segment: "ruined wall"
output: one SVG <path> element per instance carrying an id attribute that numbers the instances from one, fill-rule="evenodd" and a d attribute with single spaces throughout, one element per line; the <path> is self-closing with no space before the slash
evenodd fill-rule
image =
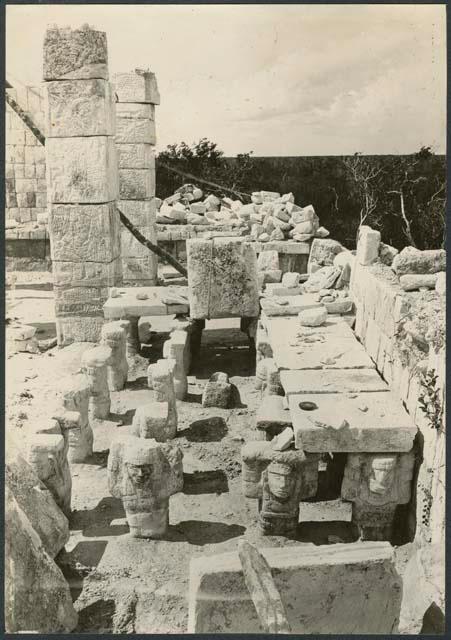
<path id="1" fill-rule="evenodd" d="M 45 149 L 10 106 L 6 102 L 5 127 L 5 189 L 6 193 L 5 202 L 5 220 L 14 220 L 20 223 L 28 223 L 36 221 L 38 214 L 46 212 L 46 174 Z M 22 87 L 7 90 L 8 93 L 31 118 L 40 129 L 44 132 L 44 100 L 42 87 Z"/>
<path id="2" fill-rule="evenodd" d="M 403 290 L 395 273 L 390 267 L 378 262 L 369 266 L 363 266 L 354 258 L 352 273 L 351 290 L 356 306 L 356 319 L 355 332 L 376 364 L 379 371 L 404 403 L 419 430 L 416 443 L 416 469 L 415 490 L 404 515 L 416 551 L 409 563 L 405 579 L 406 600 L 421 616 L 407 614 L 406 632 L 418 633 L 421 629 L 408 627 L 412 619 L 422 619 L 422 614 L 431 604 L 444 611 L 445 515 L 446 448 L 445 414 L 446 364 L 445 341 L 446 336 L 445 295 L 434 290 L 407 292 Z"/>

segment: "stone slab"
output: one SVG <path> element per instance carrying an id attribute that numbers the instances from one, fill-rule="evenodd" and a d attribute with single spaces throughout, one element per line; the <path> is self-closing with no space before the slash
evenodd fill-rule
<path id="1" fill-rule="evenodd" d="M 210 240 L 199 239 L 187 241 L 187 256 L 189 288 L 189 294 L 191 317 L 196 319 L 213 318 L 246 317 L 259 317 L 259 300 L 257 274 L 257 262 L 255 252 L 251 243 L 245 242 L 238 238 L 227 237 Z"/>
<path id="2" fill-rule="evenodd" d="M 321 303 L 316 300 L 316 294 L 302 294 L 304 295 L 285 296 L 277 296 L 274 298 L 266 297 L 261 299 L 261 309 L 269 316 L 291 316 L 296 315 L 301 311 L 308 309 L 318 308 L 322 308 Z"/>
<path id="3" fill-rule="evenodd" d="M 339 393 L 343 394 L 355 392 L 381 392 L 390 391 L 388 386 L 375 369 L 333 369 L 321 370 L 284 370 L 280 372 L 280 379 L 286 396 L 303 393 Z"/>
<path id="4" fill-rule="evenodd" d="M 148 255 L 144 257 L 133 257 L 123 256 L 122 261 L 123 280 L 124 284 L 139 282 L 143 286 L 153 286 L 156 284 L 157 276 L 157 270 L 158 260 L 155 254 L 148 252 Z"/>
<path id="5" fill-rule="evenodd" d="M 121 284 L 122 272 L 122 265 L 121 258 L 117 258 L 108 263 L 86 262 L 54 261 L 52 265 L 53 269 L 53 277 L 55 286 L 88 287 L 113 287 Z"/>
<path id="6" fill-rule="evenodd" d="M 255 242 L 255 249 L 257 254 L 262 251 L 275 250 L 281 254 L 303 254 L 308 255 L 310 251 L 310 244 L 306 242 L 301 242 L 289 241 L 283 240 L 285 241 L 272 241 L 265 243 Z"/>
<path id="7" fill-rule="evenodd" d="M 118 196 L 118 174 L 116 150 L 113 137 L 104 136 L 91 136 L 93 137 L 51 138 L 46 139 L 47 193 L 48 201 L 52 203 L 65 204 L 77 204 L 104 203 L 116 200 Z"/>
<path id="8" fill-rule="evenodd" d="M 118 163 L 119 169 L 155 169 L 155 158 L 153 145 L 142 143 L 117 143 Z"/>
<path id="9" fill-rule="evenodd" d="M 100 340 L 102 327 L 104 323 L 103 316 L 84 316 L 80 317 L 73 315 L 74 316 L 60 317 L 56 317 L 56 327 L 58 346 L 62 347 L 70 344 L 74 342 L 92 342 L 96 343 Z"/>
<path id="10" fill-rule="evenodd" d="M 113 203 L 93 205 L 51 205 L 49 215 L 49 230 L 51 242 L 51 257 L 53 261 L 78 262 L 91 262 L 108 263 L 120 256 L 121 251 L 120 238 L 120 220 L 116 208 Z"/>
<path id="11" fill-rule="evenodd" d="M 155 173 L 150 169 L 121 169 L 119 171 L 119 197 L 123 200 L 146 200 L 152 198 L 155 194 Z"/>
<path id="12" fill-rule="evenodd" d="M 288 287 L 284 286 L 283 283 L 267 283 L 266 285 L 265 292 L 272 296 L 280 296 L 285 297 L 302 295 L 302 289 L 300 286 Z"/>
<path id="13" fill-rule="evenodd" d="M 317 547 L 309 544 L 282 548 L 259 548 L 272 570 L 275 583 L 284 603 L 292 634 L 363 634 L 382 633 L 389 634 L 397 632 L 402 590 L 401 578 L 395 571 L 393 550 L 390 544 L 385 542 L 360 542 Z M 242 574 L 242 569 L 237 551 L 218 555 L 193 559 L 190 564 L 189 611 L 188 633 L 261 633 L 261 627 Z"/>
<path id="14" fill-rule="evenodd" d="M 289 317 L 281 318 L 265 316 L 264 322 L 273 352 L 273 357 L 279 369 L 305 370 L 310 369 L 361 369 L 365 368 L 374 369 L 375 365 L 367 354 L 364 348 L 357 340 L 349 325 L 340 317 L 328 319 L 325 324 L 319 327 L 301 327 L 297 317 Z"/>
<path id="15" fill-rule="evenodd" d="M 133 103 L 131 102 L 127 103 L 117 102 L 115 106 L 117 116 L 124 118 L 138 119 L 142 119 L 155 120 L 155 105 L 148 103 Z"/>
<path id="16" fill-rule="evenodd" d="M 339 394 L 292 394 L 288 400 L 295 434 L 295 447 L 312 453 L 331 452 L 406 452 L 412 449 L 414 439 L 417 432 L 417 428 L 396 395 L 392 391 L 384 393 L 363 392 L 349 395 Z M 311 420 L 316 420 L 327 426 L 318 426 Z M 307 409 L 300 409 L 300 403 L 306 404 Z M 311 406 L 317 406 L 311 410 Z"/>
<path id="17" fill-rule="evenodd" d="M 105 319 L 116 319 L 128 316 L 136 317 L 147 316 L 156 316 L 176 314 L 185 314 L 189 313 L 189 304 L 166 304 L 162 302 L 163 298 L 173 295 L 181 295 L 187 297 L 187 293 L 188 287 L 126 287 L 117 289 L 118 297 L 108 299 L 103 308 Z M 142 295 L 146 295 L 149 297 L 143 301 L 136 298 L 137 294 Z"/>
<path id="18" fill-rule="evenodd" d="M 123 72 L 115 74 L 113 79 L 117 96 L 119 102 L 143 103 L 160 104 L 160 97 L 155 74 L 147 70 L 136 69 L 134 72 Z"/>
<path id="19" fill-rule="evenodd" d="M 116 122 L 116 136 L 115 138 L 117 143 L 124 143 L 128 144 L 133 143 L 144 143 L 154 145 L 156 144 L 156 127 L 154 121 L 145 119 L 136 119 L 117 117 Z"/>
<path id="20" fill-rule="evenodd" d="M 46 91 L 48 107 L 46 111 L 46 138 L 61 137 L 100 136 L 114 136 L 116 127 L 115 111 L 111 86 L 106 80 L 97 79 L 81 80 L 56 81 L 45 83 L 44 87 Z"/>
<path id="21" fill-rule="evenodd" d="M 292 425 L 292 419 L 288 407 L 284 409 L 284 398 L 280 396 L 265 396 L 259 405 L 256 415 L 256 428 L 265 431 L 275 427 L 278 431 L 282 431 L 285 428 Z"/>

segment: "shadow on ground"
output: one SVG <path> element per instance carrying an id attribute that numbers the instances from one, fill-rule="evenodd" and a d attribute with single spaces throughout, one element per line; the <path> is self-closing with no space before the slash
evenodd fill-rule
<path id="1" fill-rule="evenodd" d="M 228 482 L 226 474 L 221 470 L 209 470 L 205 471 L 196 471 L 192 473 L 184 473 L 184 482 L 183 493 L 187 495 L 196 495 L 213 493 L 220 494 L 229 492 Z"/>

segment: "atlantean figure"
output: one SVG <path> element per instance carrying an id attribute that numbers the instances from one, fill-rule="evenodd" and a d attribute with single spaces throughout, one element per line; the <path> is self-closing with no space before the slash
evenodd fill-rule
<path id="1" fill-rule="evenodd" d="M 178 417 L 175 391 L 174 384 L 174 372 L 176 364 L 175 360 L 167 358 L 168 359 L 161 359 L 149 366 L 147 371 L 149 388 L 154 390 L 155 394 L 155 400 L 158 402 L 164 402 L 168 404 L 168 418 L 167 423 L 168 435 L 167 439 L 175 437 L 177 430 Z"/>
<path id="2" fill-rule="evenodd" d="M 370 454 L 356 453 L 348 454 L 341 491 L 342 498 L 353 502 L 353 522 L 358 526 L 362 540 L 391 540 L 393 532 L 393 524 L 396 508 L 399 504 L 407 504 L 411 497 L 412 480 L 414 467 L 414 455 L 412 451 L 405 453 L 381 454 Z"/>
<path id="3" fill-rule="evenodd" d="M 249 498 L 254 498 L 258 500 L 259 522 L 263 535 L 281 535 L 290 536 L 295 534 L 299 519 L 299 504 L 301 500 L 315 496 L 317 491 L 319 454 L 307 454 L 299 450 L 274 451 L 271 447 L 271 442 L 257 442 L 246 444 L 242 449 L 242 466 L 244 495 Z"/>
<path id="4" fill-rule="evenodd" d="M 132 436 L 123 436 L 112 443 L 108 460 L 108 479 L 110 492 L 115 497 L 122 499 L 128 522 L 131 536 L 143 538 L 162 538 L 167 531 L 169 523 L 169 497 L 183 488 L 183 479 L 182 454 L 178 447 L 159 443 L 152 439 L 137 438 Z"/>
<path id="5" fill-rule="evenodd" d="M 122 390 L 126 384 L 129 369 L 126 356 L 126 346 L 127 330 L 123 327 L 120 322 L 110 322 L 102 326 L 101 335 L 102 343 L 111 349 L 111 357 L 107 368 L 108 380 L 110 391 L 115 391 Z"/>
<path id="6" fill-rule="evenodd" d="M 29 441 L 27 461 L 34 470 L 37 476 L 44 484 L 53 496 L 55 501 L 67 517 L 71 514 L 71 501 L 72 483 L 69 465 L 67 458 L 67 449 L 66 444 L 62 435 L 40 433 L 33 436 Z"/>

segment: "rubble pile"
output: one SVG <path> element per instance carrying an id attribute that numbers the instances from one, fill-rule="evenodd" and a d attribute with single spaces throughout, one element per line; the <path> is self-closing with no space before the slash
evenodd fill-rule
<path id="1" fill-rule="evenodd" d="M 263 242 L 286 240 L 305 242 L 315 238 L 326 238 L 330 233 L 320 223 L 312 205 L 301 207 L 295 204 L 293 193 L 282 194 L 277 192 L 261 191 L 252 193 L 250 204 L 244 204 L 238 199 L 234 200 L 228 197 L 220 198 L 212 194 L 205 196 L 203 190 L 192 184 L 184 184 L 171 196 L 162 201 L 157 198 L 157 223 L 164 224 L 186 223 L 195 225 L 228 224 L 248 227 L 252 240 Z"/>

